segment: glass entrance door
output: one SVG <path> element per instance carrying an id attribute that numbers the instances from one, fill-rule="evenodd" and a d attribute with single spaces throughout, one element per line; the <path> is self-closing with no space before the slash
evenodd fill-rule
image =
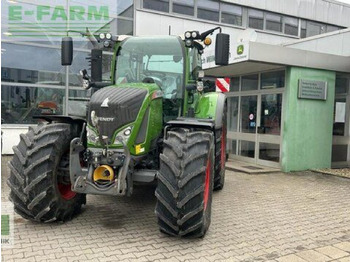
<path id="1" fill-rule="evenodd" d="M 346 75 L 341 76 L 337 76 L 336 81 L 336 87 L 335 92 L 336 92 L 334 108 L 333 126 L 332 161 L 332 167 L 336 168 L 339 167 L 350 167 L 350 76 Z"/>
<path id="2" fill-rule="evenodd" d="M 274 167 L 280 167 L 281 123 L 282 125 L 282 93 L 262 94 L 255 95 L 247 95 L 228 97 L 228 135 L 230 143 L 229 146 L 232 157 L 253 163 Z"/>
<path id="3" fill-rule="evenodd" d="M 281 151 L 282 113 L 282 109 L 284 86 L 284 71 L 279 71 L 239 77 L 231 79 L 231 87 L 232 93 L 228 93 L 228 147 L 231 158 L 251 163 L 273 167 L 280 168 Z"/>
<path id="4" fill-rule="evenodd" d="M 258 164 L 266 165 L 275 167 L 279 167 L 280 157 L 281 132 L 281 128 L 282 106 L 282 98 L 283 96 L 280 92 L 275 94 L 263 94 L 259 95 L 259 115 L 257 131 L 257 146 L 256 150 L 258 154 L 257 159 Z"/>

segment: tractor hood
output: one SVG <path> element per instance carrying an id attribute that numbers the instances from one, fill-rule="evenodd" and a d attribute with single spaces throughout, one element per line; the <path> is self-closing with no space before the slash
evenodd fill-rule
<path id="1" fill-rule="evenodd" d="M 143 102 L 149 90 L 143 88 L 129 87 L 125 86 L 121 87 L 109 86 L 111 87 L 106 87 L 99 90 L 93 94 L 90 100 L 88 112 L 88 121 L 89 125 L 93 126 L 91 119 L 91 112 L 95 110 L 94 114 L 97 116 L 99 129 L 102 136 L 108 136 L 109 143 L 111 142 L 114 132 L 121 127 L 127 124 L 135 121 L 137 117 Z"/>

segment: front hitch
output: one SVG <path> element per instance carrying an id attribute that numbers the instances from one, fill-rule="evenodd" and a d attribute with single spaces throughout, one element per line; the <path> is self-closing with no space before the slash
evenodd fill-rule
<path id="1" fill-rule="evenodd" d="M 91 164 L 89 169 L 81 167 L 81 154 L 85 149 L 82 142 L 81 138 L 75 138 L 71 141 L 70 146 L 70 160 L 69 164 L 70 176 L 72 187 L 72 191 L 79 193 L 90 194 L 117 195 L 126 195 L 128 187 L 132 190 L 132 183 L 127 184 L 127 175 L 129 170 L 130 156 L 130 152 L 128 148 L 121 138 L 117 137 L 116 139 L 123 144 L 123 152 L 120 154 L 123 154 L 125 158 L 122 166 L 119 170 L 118 174 L 115 179 L 114 182 L 109 185 L 104 187 L 100 187 L 95 184 L 92 180 L 92 174 L 94 170 L 93 166 Z"/>

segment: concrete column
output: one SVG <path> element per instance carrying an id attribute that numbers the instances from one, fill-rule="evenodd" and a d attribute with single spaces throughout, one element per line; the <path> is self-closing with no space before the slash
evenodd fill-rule
<path id="1" fill-rule="evenodd" d="M 282 144 L 282 168 L 284 172 L 304 170 L 315 168 L 327 168 L 331 167 L 332 137 L 334 108 L 335 84 L 336 73 L 331 71 L 296 67 L 288 67 L 286 71 L 286 89 L 284 98 L 283 119 L 284 122 Z M 298 79 L 322 81 L 327 81 L 327 97 L 326 101 L 321 100 L 301 99 L 298 98 Z"/>

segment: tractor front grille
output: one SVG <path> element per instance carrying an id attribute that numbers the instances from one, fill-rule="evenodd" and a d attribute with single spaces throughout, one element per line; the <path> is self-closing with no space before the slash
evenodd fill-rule
<path id="1" fill-rule="evenodd" d="M 139 88 L 129 87 L 131 88 L 105 87 L 92 95 L 89 105 L 88 120 L 90 125 L 92 125 L 91 120 L 91 112 L 94 111 L 99 120 L 99 126 L 101 133 L 101 135 L 108 136 L 110 142 L 115 131 L 119 128 L 127 124 L 135 121 L 147 93 L 147 90 Z"/>

